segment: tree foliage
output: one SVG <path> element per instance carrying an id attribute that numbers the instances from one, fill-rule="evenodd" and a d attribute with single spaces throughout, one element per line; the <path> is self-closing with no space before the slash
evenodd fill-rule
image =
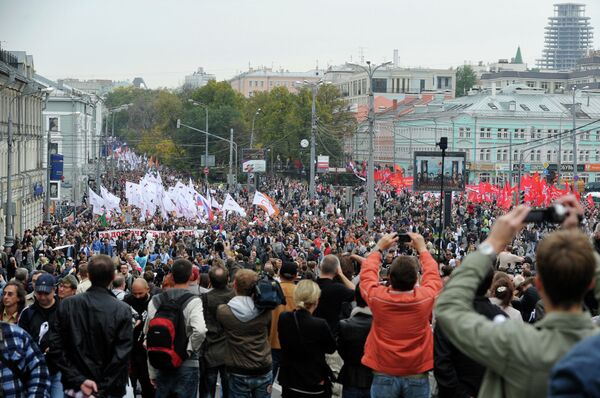
<path id="1" fill-rule="evenodd" d="M 456 73 L 456 97 L 459 97 L 467 95 L 468 91 L 476 84 L 477 80 L 477 76 L 473 69 L 468 65 L 458 66 Z"/>
<path id="2" fill-rule="evenodd" d="M 185 127 L 176 128 L 176 120 L 180 119 L 184 124 L 204 131 L 206 127 L 206 112 L 208 109 L 208 133 L 229 139 L 230 129 L 234 129 L 234 139 L 240 149 L 249 147 L 254 120 L 254 147 L 269 149 L 271 159 L 292 162 L 299 158 L 306 163 L 308 150 L 300 148 L 300 141 L 311 137 L 311 116 L 312 94 L 310 87 L 302 89 L 296 94 L 292 94 L 284 87 L 277 87 L 268 92 L 259 93 L 247 99 L 232 89 L 229 83 L 212 81 L 207 85 L 195 90 L 188 90 L 177 93 L 166 90 L 143 90 L 131 87 L 117 89 L 106 97 L 106 106 L 113 109 L 129 103 L 128 109 L 114 113 L 116 135 L 140 152 L 157 157 L 161 163 L 183 170 L 200 170 L 200 157 L 205 151 L 205 134 Z M 355 117 L 348 112 L 335 87 L 328 85 L 319 86 L 316 98 L 317 130 L 316 136 L 317 154 L 330 155 L 332 165 L 343 161 L 342 138 L 356 129 Z M 209 136 L 209 153 L 215 155 L 217 165 L 227 166 L 229 159 L 229 146 L 227 142 Z M 112 124 L 112 115 L 107 122 Z"/>

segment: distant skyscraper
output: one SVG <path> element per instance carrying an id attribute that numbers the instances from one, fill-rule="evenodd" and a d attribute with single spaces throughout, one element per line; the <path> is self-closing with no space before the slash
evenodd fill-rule
<path id="1" fill-rule="evenodd" d="M 585 56 L 587 51 L 592 49 L 593 29 L 590 23 L 590 17 L 585 17 L 585 5 L 576 3 L 563 3 L 554 5 L 554 15 L 548 18 L 548 24 L 545 29 L 545 47 L 542 54 L 542 58 L 538 60 L 538 66 L 543 69 L 562 70 L 574 69 L 577 61 Z"/>

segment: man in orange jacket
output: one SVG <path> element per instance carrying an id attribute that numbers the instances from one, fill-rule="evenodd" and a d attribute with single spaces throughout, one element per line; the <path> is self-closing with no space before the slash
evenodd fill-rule
<path id="1" fill-rule="evenodd" d="M 433 336 L 430 321 L 435 299 L 443 287 L 436 262 L 427 250 L 423 237 L 418 234 L 409 233 L 411 240 L 410 244 L 418 253 L 423 275 L 419 284 L 419 264 L 413 256 L 400 256 L 395 258 L 390 268 L 390 287 L 379 285 L 379 270 L 386 251 L 399 241 L 396 233 L 383 235 L 362 266 L 360 276 L 360 284 L 361 292 L 373 314 L 373 323 L 365 345 L 365 353 L 362 359 L 362 363 L 373 370 L 374 376 L 371 391 L 372 398 L 385 397 L 429 397 L 429 384 L 427 372 L 433 368 Z"/>

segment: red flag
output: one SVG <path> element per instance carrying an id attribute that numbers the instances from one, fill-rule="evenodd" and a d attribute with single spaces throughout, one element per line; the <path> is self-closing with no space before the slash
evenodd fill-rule
<path id="1" fill-rule="evenodd" d="M 591 194 L 588 194 L 586 198 L 588 205 L 590 208 L 594 208 L 595 207 L 595 203 Z"/>

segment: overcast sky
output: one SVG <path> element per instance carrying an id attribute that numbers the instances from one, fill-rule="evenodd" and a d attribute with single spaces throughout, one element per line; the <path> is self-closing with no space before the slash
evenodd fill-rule
<path id="1" fill-rule="evenodd" d="M 222 80 L 253 67 L 265 66 L 300 71 L 341 63 L 360 60 L 361 50 L 365 60 L 376 62 L 392 59 L 395 47 L 399 50 L 401 66 L 424 66 L 437 68 L 457 66 L 466 61 L 493 62 L 500 58 L 512 58 L 519 44 L 525 61 L 533 67 L 543 48 L 544 27 L 553 10 L 553 0 L 382 0 L 373 2 L 350 0 L 0 0 L 0 38 L 2 47 L 12 50 L 23 50 L 33 55 L 37 73 L 52 79 L 68 77 L 131 80 L 137 76 L 142 77 L 150 88 L 181 85 L 185 76 L 201 66 Z M 587 11 L 595 30 L 594 47 L 600 49 L 600 0 L 587 0 Z"/>

